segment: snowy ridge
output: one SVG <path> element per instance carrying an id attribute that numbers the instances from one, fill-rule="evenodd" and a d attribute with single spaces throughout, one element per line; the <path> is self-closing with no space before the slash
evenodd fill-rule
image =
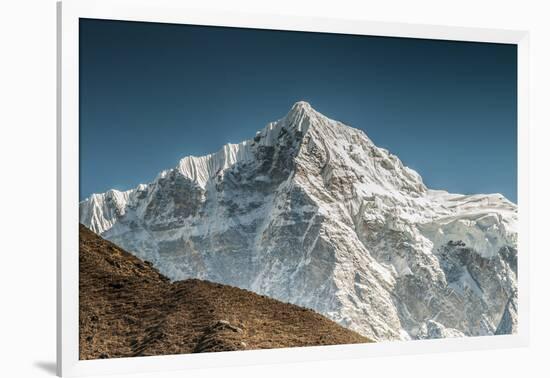
<path id="1" fill-rule="evenodd" d="M 122 192 L 113 189 L 101 194 L 94 194 L 84 202 L 91 204 L 88 206 L 80 206 L 80 221 L 92 227 L 96 233 L 100 234 L 109 229 L 114 225 L 119 217 L 124 215 L 128 202 L 134 191 L 135 190 L 130 190 Z"/>
<path id="2" fill-rule="evenodd" d="M 178 166 L 179 172 L 183 175 L 194 181 L 199 185 L 204 188 L 208 180 L 220 172 L 227 169 L 236 163 L 248 161 L 254 158 L 253 150 L 250 146 L 254 144 L 254 140 L 248 140 L 237 144 L 226 144 L 216 153 L 198 157 L 193 156 L 185 157 L 181 160 Z M 268 147 L 275 145 L 281 128 L 290 125 L 294 126 L 296 131 L 305 133 L 309 126 L 309 119 L 307 116 L 307 111 L 313 111 L 310 105 L 304 102 L 298 102 L 293 107 L 287 116 L 280 122 L 269 123 L 262 131 L 258 132 L 255 139 L 259 145 Z"/>
<path id="3" fill-rule="evenodd" d="M 111 191 L 92 196 L 80 204 L 81 222 L 106 238 L 141 257 L 153 262 L 162 273 L 173 279 L 200 278 L 249 289 L 281 300 L 309 307 L 352 329 L 376 340 L 409 339 L 486 335 L 514 330 L 517 322 L 512 304 L 517 288 L 517 206 L 500 195 L 462 195 L 427 189 L 420 176 L 387 150 L 377 147 L 363 132 L 326 117 L 304 102 L 297 102 L 282 120 L 268 124 L 251 139 L 238 144 L 228 144 L 216 153 L 200 157 L 185 157 L 175 168 L 161 172 L 153 182 L 126 192 Z"/>
<path id="4" fill-rule="evenodd" d="M 233 165 L 238 161 L 245 161 L 252 158 L 250 149 L 246 147 L 248 146 L 246 141 L 239 144 L 225 144 L 222 149 L 216 153 L 200 157 L 196 157 L 192 156 L 183 158 L 178 165 L 179 172 L 183 175 L 196 182 L 203 188 L 207 181 L 217 173 L 228 168 Z"/>

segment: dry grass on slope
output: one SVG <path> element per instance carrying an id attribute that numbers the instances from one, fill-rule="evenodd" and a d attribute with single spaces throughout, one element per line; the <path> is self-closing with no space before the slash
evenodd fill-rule
<path id="1" fill-rule="evenodd" d="M 308 309 L 285 303 L 238 288 L 194 279 L 172 283 L 149 264 L 139 259 L 112 243 L 103 239 L 80 224 L 80 359 L 88 359 L 172 354 L 288 347 L 360 343 L 370 342 L 366 338 Z"/>

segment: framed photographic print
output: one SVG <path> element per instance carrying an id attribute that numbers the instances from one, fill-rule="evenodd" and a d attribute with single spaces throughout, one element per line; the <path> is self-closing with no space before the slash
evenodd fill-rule
<path id="1" fill-rule="evenodd" d="M 75 1 L 58 3 L 58 373 L 63 376 L 204 367 L 494 348 L 526 345 L 528 340 L 527 53 L 526 32 L 189 10 L 173 2 Z"/>

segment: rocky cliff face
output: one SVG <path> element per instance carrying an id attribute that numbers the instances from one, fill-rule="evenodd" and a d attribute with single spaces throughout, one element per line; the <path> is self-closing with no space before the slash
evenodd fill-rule
<path id="1" fill-rule="evenodd" d="M 175 168 L 161 172 L 153 182 L 125 192 L 112 191 L 94 195 L 80 204 L 80 221 L 94 231 L 153 264 L 170 279 L 200 278 L 244 288 L 282 300 L 314 309 L 343 325 L 375 340 L 382 340 L 494 334 L 497 329 L 513 330 L 516 317 L 506 315 L 516 295 L 517 237 L 517 207 L 499 194 L 466 196 L 427 189 L 416 172 L 404 166 L 396 156 L 377 146 L 361 131 L 325 117 L 303 102 L 298 102 L 284 118 L 267 126 L 252 139 L 235 145 L 226 145 L 217 153 L 201 157 L 185 157 Z M 504 318 L 512 325 L 499 327 Z"/>

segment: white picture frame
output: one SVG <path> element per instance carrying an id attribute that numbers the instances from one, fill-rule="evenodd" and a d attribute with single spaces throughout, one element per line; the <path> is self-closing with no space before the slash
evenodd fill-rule
<path id="1" fill-rule="evenodd" d="M 529 226 L 528 169 L 528 59 L 529 39 L 526 31 L 500 30 L 374 22 L 338 19 L 328 19 L 268 14 L 253 14 L 186 9 L 176 1 L 114 0 L 106 1 L 75 0 L 58 2 L 58 73 L 57 190 L 58 213 L 57 219 L 57 371 L 59 376 L 72 376 L 177 370 L 191 368 L 233 366 L 268 363 L 387 356 L 403 354 L 475 350 L 527 346 L 529 338 Z M 518 297 L 519 319 L 518 332 L 512 335 L 379 343 L 196 354 L 106 359 L 102 360 L 79 360 L 78 261 L 78 246 L 79 108 L 78 34 L 80 18 L 86 18 L 268 29 L 364 35 L 517 44 L 518 50 L 518 188 L 519 224 L 518 247 Z"/>

